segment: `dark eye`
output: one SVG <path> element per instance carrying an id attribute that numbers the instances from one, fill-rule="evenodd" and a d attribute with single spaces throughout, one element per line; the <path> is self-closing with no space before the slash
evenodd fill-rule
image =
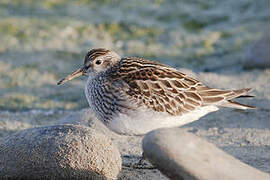
<path id="1" fill-rule="evenodd" d="M 99 65 L 103 62 L 101 60 L 97 60 L 95 63 L 98 65 Z"/>

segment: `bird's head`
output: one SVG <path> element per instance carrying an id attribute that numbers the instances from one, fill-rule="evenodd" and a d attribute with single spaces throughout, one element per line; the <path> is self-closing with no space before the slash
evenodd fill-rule
<path id="1" fill-rule="evenodd" d="M 90 76 L 94 76 L 97 74 L 105 71 L 114 65 L 118 62 L 119 62 L 121 58 L 116 52 L 105 49 L 100 48 L 98 49 L 93 49 L 89 51 L 88 52 L 85 57 L 84 62 L 84 64 L 82 68 L 80 68 L 64 78 L 57 83 L 59 85 L 64 83 L 70 80 L 83 75 Z"/>

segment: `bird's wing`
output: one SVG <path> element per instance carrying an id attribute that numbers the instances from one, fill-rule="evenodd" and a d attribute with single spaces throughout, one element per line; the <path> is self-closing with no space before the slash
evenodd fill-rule
<path id="1" fill-rule="evenodd" d="M 119 76 L 128 86 L 125 91 L 133 101 L 143 105 L 155 111 L 162 112 L 166 112 L 172 115 L 178 115 L 187 113 L 201 106 L 211 105 L 212 104 L 219 105 L 236 97 L 246 94 L 247 89 L 239 90 L 222 90 L 210 88 L 199 81 L 175 69 L 162 64 L 142 59 L 134 58 L 131 59 L 127 58 L 122 60 L 121 68 L 118 70 Z"/>

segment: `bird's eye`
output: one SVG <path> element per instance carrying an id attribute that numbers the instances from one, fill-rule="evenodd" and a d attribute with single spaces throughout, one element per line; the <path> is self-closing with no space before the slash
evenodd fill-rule
<path id="1" fill-rule="evenodd" d="M 98 65 L 99 65 L 103 62 L 101 60 L 97 60 L 95 63 Z"/>

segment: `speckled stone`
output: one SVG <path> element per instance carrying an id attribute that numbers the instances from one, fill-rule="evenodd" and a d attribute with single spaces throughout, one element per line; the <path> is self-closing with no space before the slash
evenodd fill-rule
<path id="1" fill-rule="evenodd" d="M 116 179 L 117 176 L 121 169 L 121 158 L 118 150 L 111 141 L 104 135 L 90 128 L 78 125 L 57 125 L 55 126 L 51 126 L 28 129 L 17 133 L 11 136 L 4 138 L 0 143 L 0 178 L 25 179 L 106 179 Z"/>
<path id="2" fill-rule="evenodd" d="M 263 180 L 269 180 L 270 176 L 250 166 L 231 156 L 210 143 L 180 128 L 168 128 L 166 129 L 161 129 L 150 132 L 143 138 L 143 149 L 144 155 L 152 164 L 156 165 L 159 170 L 171 179 L 200 180 L 214 180 L 218 179 L 229 180 L 237 180 L 241 179 L 250 180 L 258 179 Z"/>

